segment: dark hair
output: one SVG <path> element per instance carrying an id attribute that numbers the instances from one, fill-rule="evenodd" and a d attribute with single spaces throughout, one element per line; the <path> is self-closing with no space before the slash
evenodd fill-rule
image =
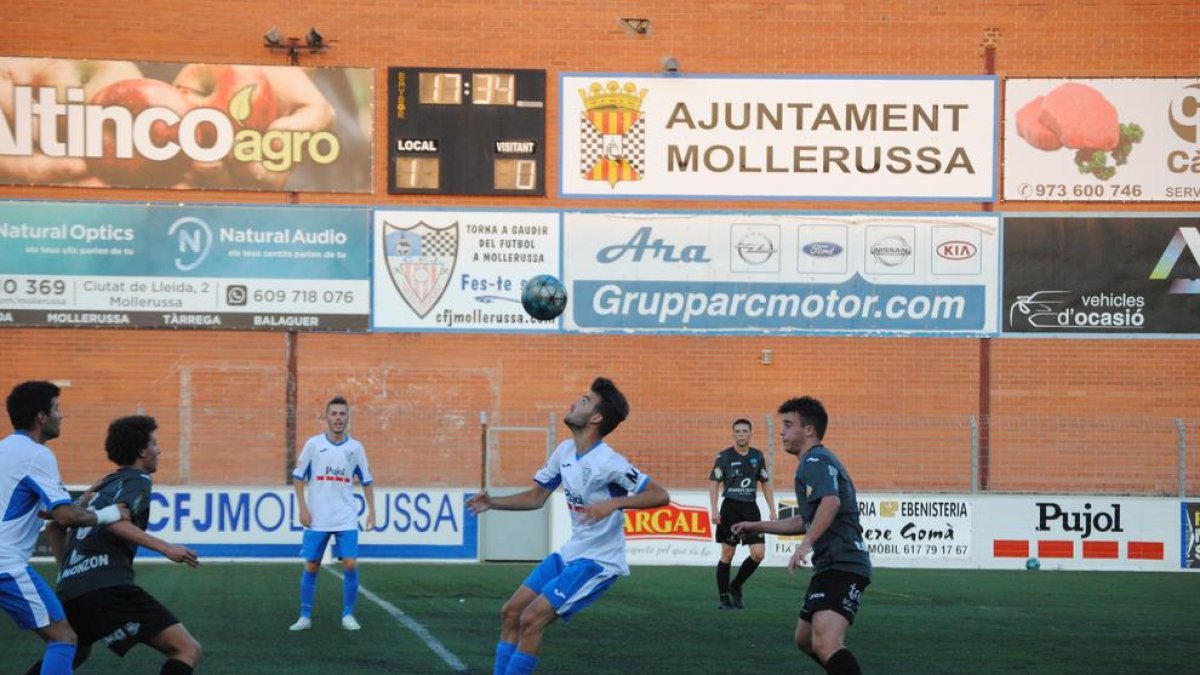
<path id="1" fill-rule="evenodd" d="M 748 426 L 752 431 L 753 425 L 749 420 L 745 418 L 738 418 L 732 423 L 731 428 L 732 429 L 741 424 Z"/>
<path id="2" fill-rule="evenodd" d="M 600 413 L 603 418 L 597 430 L 602 438 L 618 427 L 627 417 L 629 413 L 629 405 L 627 399 L 611 380 L 598 376 L 591 385 L 591 391 L 598 395 L 600 399 L 595 406 L 595 411 Z"/>
<path id="3" fill-rule="evenodd" d="M 47 381 L 27 381 L 14 387 L 6 399 L 6 405 L 9 418 L 14 430 L 28 431 L 35 426 L 38 413 L 50 414 L 54 399 L 60 395 L 61 389 L 56 385 Z"/>
<path id="4" fill-rule="evenodd" d="M 349 407 L 347 400 L 342 396 L 338 395 L 329 400 L 326 406 L 326 412 L 328 412 L 329 408 L 334 405 L 344 405 Z"/>
<path id="5" fill-rule="evenodd" d="M 818 439 L 823 439 L 828 423 L 828 414 L 820 401 L 810 396 L 788 399 L 778 409 L 778 414 L 797 413 L 802 424 L 814 426 Z"/>
<path id="6" fill-rule="evenodd" d="M 105 445 L 107 456 L 111 461 L 120 466 L 128 466 L 136 462 L 142 451 L 149 447 L 152 433 L 157 429 L 157 423 L 153 417 L 142 415 L 135 415 L 116 419 L 109 425 Z"/>

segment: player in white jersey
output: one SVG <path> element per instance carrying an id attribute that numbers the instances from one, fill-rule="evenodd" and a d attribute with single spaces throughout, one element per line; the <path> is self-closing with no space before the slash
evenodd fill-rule
<path id="1" fill-rule="evenodd" d="M 0 605 L 22 629 L 34 630 L 46 643 L 41 670 L 42 675 L 72 674 L 77 638 L 66 619 L 63 608 L 53 590 L 28 563 L 43 523 L 39 516 L 51 519 L 63 526 L 103 526 L 130 517 L 126 504 L 113 504 L 96 512 L 73 503 L 63 484 L 54 455 L 44 443 L 57 437 L 61 429 L 62 415 L 59 405 L 60 388 L 50 382 L 32 381 L 16 385 L 7 398 L 6 408 L 15 433 L 0 441 L 0 534 Z"/>
<path id="2" fill-rule="evenodd" d="M 357 567 L 359 527 L 353 485 L 356 476 L 361 483 L 368 511 L 365 529 L 374 529 L 375 517 L 373 481 L 364 448 L 361 443 L 346 434 L 350 414 L 347 400 L 339 396 L 330 400 L 326 407 L 327 432 L 311 437 L 305 444 L 293 474 L 300 521 L 305 528 L 301 553 L 306 563 L 301 582 L 300 618 L 289 629 L 295 632 L 311 628 L 312 608 L 321 561 L 330 537 L 335 537 L 334 556 L 340 558 L 344 569 L 342 626 L 347 630 L 359 630 L 360 626 L 353 614 L 358 592 L 358 572 Z"/>
<path id="3" fill-rule="evenodd" d="M 563 420 L 573 437 L 559 445 L 535 476 L 533 488 L 514 495 L 493 498 L 484 491 L 470 498 L 467 504 L 472 513 L 479 514 L 489 510 L 530 510 L 541 508 L 555 489 L 562 485 L 572 520 L 572 535 L 559 551 L 546 557 L 522 583 L 501 609 L 501 636 L 494 661 L 493 675 L 531 673 L 536 666 L 545 628 L 558 619 L 569 620 L 572 615 L 598 599 L 621 576 L 629 575 L 625 554 L 624 508 L 653 508 L 669 503 L 669 492 L 653 482 L 602 440 L 628 416 L 629 406 L 624 396 L 609 379 L 596 378 L 588 392 L 571 406 Z"/>

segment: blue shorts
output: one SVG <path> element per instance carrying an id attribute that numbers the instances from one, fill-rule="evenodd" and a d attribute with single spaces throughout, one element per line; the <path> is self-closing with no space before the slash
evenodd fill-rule
<path id="1" fill-rule="evenodd" d="M 524 581 L 523 585 L 545 596 L 560 618 L 566 621 L 576 612 L 593 603 L 614 584 L 618 576 L 607 571 L 594 561 L 586 559 L 577 559 L 566 565 L 559 553 L 552 553 L 541 562 Z"/>
<path id="2" fill-rule="evenodd" d="M 62 605 L 54 591 L 30 565 L 23 569 L 9 573 L 0 573 L 0 605 L 13 619 L 21 629 L 37 629 L 46 627 L 55 622 L 65 620 L 65 613 Z"/>
<path id="3" fill-rule="evenodd" d="M 355 530 L 332 532 L 305 530 L 303 536 L 301 554 L 306 561 L 313 562 L 321 561 L 327 544 L 331 536 L 335 538 L 332 554 L 337 559 L 358 559 L 358 538 L 359 532 Z"/>

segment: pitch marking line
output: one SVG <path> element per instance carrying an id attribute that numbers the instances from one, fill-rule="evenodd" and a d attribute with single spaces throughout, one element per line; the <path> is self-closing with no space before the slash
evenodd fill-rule
<path id="1" fill-rule="evenodd" d="M 466 672 L 469 668 L 420 623 L 392 604 L 366 588 L 360 584 L 359 591 L 361 595 L 379 606 L 399 623 L 420 638 L 430 650 L 437 654 L 448 666 L 456 672 Z M 340 579 L 345 579 L 341 573 L 329 567 L 321 566 L 327 571 Z"/>

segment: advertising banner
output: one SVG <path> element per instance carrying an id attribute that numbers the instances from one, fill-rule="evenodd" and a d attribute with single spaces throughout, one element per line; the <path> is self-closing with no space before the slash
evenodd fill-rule
<path id="1" fill-rule="evenodd" d="M 0 57 L 0 113 L 0 184 L 136 188 L 256 190 L 370 193 L 373 189 L 373 73 L 372 69 L 147 62 Z"/>
<path id="2" fill-rule="evenodd" d="M 873 565 L 880 567 L 950 567 L 964 565 L 973 558 L 971 503 L 963 496 L 897 495 L 859 495 L 860 522 Z M 773 536 L 768 538 L 767 561 L 771 564 L 786 565 L 803 535 Z M 778 505 L 779 519 L 796 516 L 795 498 L 785 498 Z"/>
<path id="3" fill-rule="evenodd" d="M 667 76 L 591 73 L 560 75 L 560 191 L 563 197 L 612 198 L 776 199 L 994 201 L 998 87 L 994 76 L 967 77 Z"/>
<path id="4" fill-rule="evenodd" d="M 1124 217 L 1076 217 L 1049 215 L 1004 218 L 1003 329 L 1005 333 L 1074 335 L 1091 334 L 1119 335 L 1123 337 L 1194 335 L 1200 333 L 1200 219 L 1190 214 L 1141 215 Z"/>
<path id="5" fill-rule="evenodd" d="M 1165 201 L 1195 202 L 1200 199 L 1200 77 L 1157 79 L 1005 79 L 1004 199 L 1026 201 L 1105 201 L 1114 202 Z"/>
<path id="6" fill-rule="evenodd" d="M 952 334 L 987 335 L 996 333 L 997 262 L 999 218 L 994 216 L 867 214 L 676 213 L 567 212 L 564 216 L 566 285 L 570 296 L 564 328 L 582 331 Z"/>
<path id="7" fill-rule="evenodd" d="M 977 497 L 975 501 L 975 526 L 981 555 L 977 559 L 982 567 L 1022 567 L 1028 558 L 1038 558 L 1042 570 L 1054 569 L 1161 570 L 1177 569 L 1179 501 L 1175 500 L 1113 496 L 1092 496 L 1030 495 Z"/>
<path id="8" fill-rule="evenodd" d="M 1182 502 L 1181 507 L 1181 514 L 1182 518 L 1181 529 L 1182 542 L 1181 549 L 1181 567 L 1188 569 L 1200 569 L 1200 502 Z"/>
<path id="9" fill-rule="evenodd" d="M 860 493 L 858 504 L 863 536 L 875 568 L 1024 569 L 1031 558 L 1037 558 L 1041 570 L 1175 571 L 1199 566 L 1200 503 L 1182 502 L 1184 523 L 1180 522 L 1181 502 L 1177 499 L 1096 495 L 1007 495 Z M 720 546 L 714 542 L 707 491 L 671 491 L 672 503 L 662 508 L 626 511 L 625 527 L 627 559 L 633 564 L 713 566 L 719 558 Z M 786 536 L 767 535 L 764 566 L 785 567 L 803 535 Z M 551 550 L 561 547 L 571 535 L 571 517 L 562 498 L 551 496 Z M 796 501 L 785 496 L 776 503 L 779 519 L 794 516 Z M 747 556 L 747 547 L 738 546 L 735 565 Z"/>
<path id="10" fill-rule="evenodd" d="M 302 533 L 294 493 L 291 489 L 220 487 L 159 487 L 154 490 L 151 501 L 151 515 L 147 531 L 172 543 L 185 545 L 198 551 L 201 557 L 236 558 L 299 558 Z M 375 492 L 377 522 L 371 531 L 360 530 L 365 523 L 366 505 L 361 494 L 356 493 L 360 523 L 359 558 L 406 559 L 477 559 L 477 518 L 465 510 L 466 492 L 416 488 L 410 490 L 377 488 Z"/>
<path id="11" fill-rule="evenodd" d="M 137 205 L 101 203 L 0 202 L 0 326 L 149 327 L 302 330 L 366 330 L 369 322 L 369 212 L 366 208 Z"/>
<path id="12" fill-rule="evenodd" d="M 374 214 L 374 294 L 373 327 L 378 330 L 532 331 L 556 331 L 560 321 L 538 321 L 529 316 L 522 307 L 521 294 L 527 280 L 545 273 L 561 277 L 559 212 L 510 211 L 456 211 L 376 210 Z"/>

